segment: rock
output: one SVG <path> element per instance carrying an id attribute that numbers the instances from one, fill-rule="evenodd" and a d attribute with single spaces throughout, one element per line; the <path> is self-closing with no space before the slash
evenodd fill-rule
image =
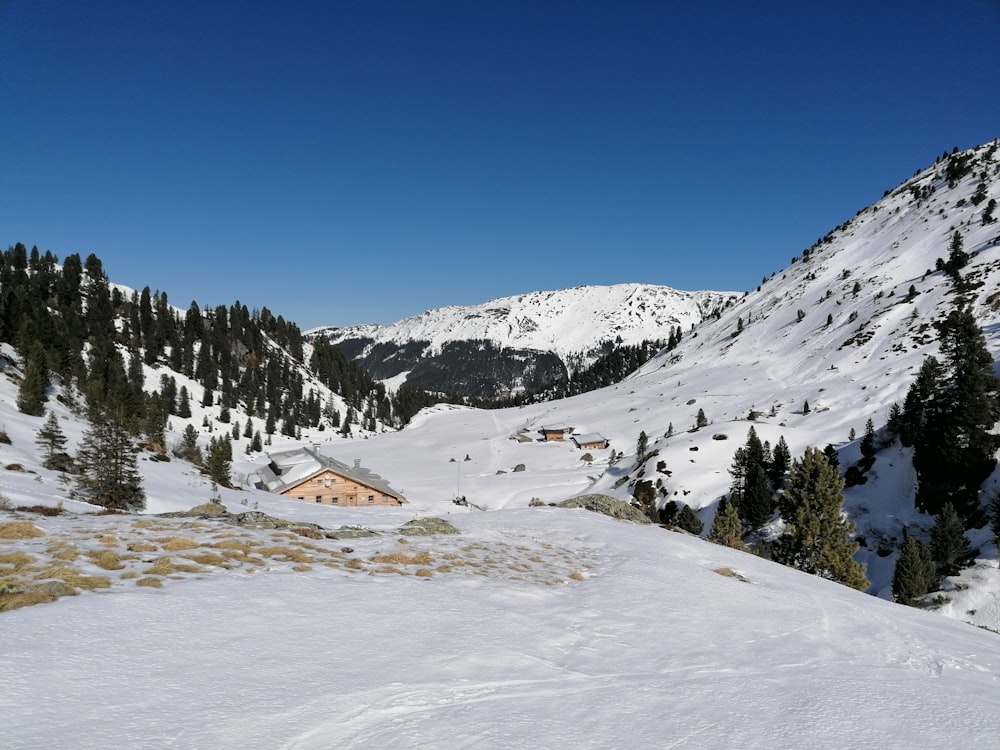
<path id="1" fill-rule="evenodd" d="M 462 533 L 454 525 L 440 518 L 429 517 L 409 521 L 400 528 L 399 532 L 405 536 L 420 535 L 453 534 Z"/>
<path id="2" fill-rule="evenodd" d="M 612 497 L 600 494 L 588 494 L 566 500 L 559 503 L 555 507 L 574 508 L 581 507 L 589 510 L 607 515 L 611 517 L 636 523 L 647 524 L 651 523 L 650 519 L 636 508 L 625 502 Z"/>
<path id="3" fill-rule="evenodd" d="M 77 590 L 64 582 L 59 580 L 50 580 L 42 583 L 37 586 L 38 589 L 48 594 L 58 597 L 77 594 Z"/>
<path id="4" fill-rule="evenodd" d="M 331 539 L 342 539 L 365 538 L 377 536 L 377 532 L 367 528 L 359 527 L 344 526 L 337 529 L 323 531 L 325 537 Z"/>
<path id="5" fill-rule="evenodd" d="M 223 504 L 210 501 L 193 507 L 186 512 L 191 515 L 208 516 L 218 516 L 225 515 L 229 512 Z"/>
<path id="6" fill-rule="evenodd" d="M 526 469 L 525 464 L 522 463 L 517 465 L 513 468 L 513 472 L 524 472 Z"/>

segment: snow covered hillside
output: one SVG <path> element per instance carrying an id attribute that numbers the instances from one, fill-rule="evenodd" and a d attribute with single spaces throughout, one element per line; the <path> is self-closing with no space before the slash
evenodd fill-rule
<path id="1" fill-rule="evenodd" d="M 543 387 L 555 378 L 591 364 L 612 344 L 635 345 L 647 340 L 667 340 L 675 328 L 685 331 L 738 298 L 738 294 L 706 291 L 684 292 L 667 287 L 644 284 L 621 284 L 609 286 L 585 286 L 555 291 L 542 291 L 493 300 L 471 307 L 452 306 L 435 309 L 390 325 L 368 325 L 345 328 L 323 327 L 305 332 L 309 336 L 323 336 L 342 347 L 346 353 L 365 367 L 373 376 L 397 384 L 405 381 L 419 388 L 486 397 Z M 455 378 L 455 370 L 467 367 L 477 374 Z M 483 384 L 483 373 L 492 371 L 493 379 Z"/>

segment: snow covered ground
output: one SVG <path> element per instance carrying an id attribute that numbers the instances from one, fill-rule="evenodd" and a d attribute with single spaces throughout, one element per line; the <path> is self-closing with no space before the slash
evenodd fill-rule
<path id="1" fill-rule="evenodd" d="M 1 615 L 0 633 L 8 647 L 0 666 L 0 703 L 6 748 L 437 748 L 814 747 L 947 748 L 990 745 L 1000 731 L 1000 637 L 936 615 L 898 606 L 737 552 L 652 526 L 638 527 L 581 510 L 536 508 L 493 513 L 451 514 L 462 535 L 418 540 L 438 560 L 469 545 L 487 546 L 502 565 L 501 550 L 525 546 L 583 575 L 542 581 L 487 574 L 374 574 L 322 567 L 307 571 L 216 572 L 164 583 L 161 589 L 119 586 Z M 399 548 L 396 537 L 351 541 L 359 557 Z"/>

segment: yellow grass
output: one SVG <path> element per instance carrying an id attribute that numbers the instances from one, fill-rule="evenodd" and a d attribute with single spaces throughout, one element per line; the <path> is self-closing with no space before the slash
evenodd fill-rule
<path id="1" fill-rule="evenodd" d="M 407 565 L 429 565 L 435 561 L 427 551 L 422 551 L 417 553 L 409 554 L 403 552 L 399 552 L 382 555 L 377 555 L 370 558 L 372 562 L 379 563 Z"/>
<path id="2" fill-rule="evenodd" d="M 0 612 L 4 612 L 23 607 L 38 604 L 54 602 L 58 597 L 55 593 L 42 589 L 32 589 L 24 592 L 9 594 L 0 594 Z"/>
<path id="3" fill-rule="evenodd" d="M 61 580 L 71 586 L 89 590 L 100 588 L 108 588 L 112 585 L 110 579 L 105 576 L 85 576 L 78 569 L 63 565 L 52 567 L 39 573 L 38 580 L 55 579 Z"/>
<path id="4" fill-rule="evenodd" d="M 245 553 L 249 552 L 252 545 L 247 540 L 235 539 L 223 539 L 223 540 L 215 543 L 210 546 L 220 549 L 239 550 Z"/>
<path id="5" fill-rule="evenodd" d="M 199 544 L 189 537 L 173 536 L 155 538 L 154 541 L 162 545 L 163 549 L 169 551 L 179 551 L 183 550 L 194 549 L 200 546 Z"/>
<path id="6" fill-rule="evenodd" d="M 114 546 L 119 543 L 117 537 L 110 535 L 100 535 L 96 537 L 96 540 L 105 545 Z"/>
<path id="7" fill-rule="evenodd" d="M 87 557 L 97 566 L 107 570 L 119 570 L 124 568 L 125 566 L 120 557 L 115 551 L 107 549 L 88 552 Z"/>
<path id="8" fill-rule="evenodd" d="M 128 580 L 138 578 L 140 574 L 134 571 L 129 571 L 121 575 L 122 580 Z"/>
<path id="9" fill-rule="evenodd" d="M 433 571 L 428 568 L 419 568 L 414 575 L 420 577 L 433 577 L 434 574 Z"/>
<path id="10" fill-rule="evenodd" d="M 183 555 L 183 557 L 201 565 L 206 565 L 225 566 L 227 559 L 223 556 L 217 553 L 211 552 L 199 552 L 197 553 L 191 553 Z"/>
<path id="11" fill-rule="evenodd" d="M 150 568 L 146 569 L 146 573 L 166 576 L 173 573 L 195 573 L 203 571 L 200 566 L 176 562 L 168 556 L 162 556 L 157 559 Z"/>
<path id="12" fill-rule="evenodd" d="M 8 574 L 20 572 L 38 559 L 24 552 L 16 551 L 14 552 L 0 554 L 0 574 Z"/>
<path id="13" fill-rule="evenodd" d="M 744 576 L 731 568 L 727 567 L 723 567 L 714 569 L 714 572 L 725 577 L 730 577 L 735 578 L 741 581 L 748 582 L 748 579 Z"/>
<path id="14" fill-rule="evenodd" d="M 149 576 L 151 577 L 144 577 L 136 581 L 136 586 L 150 587 L 154 587 L 158 588 L 162 587 L 162 580 L 158 578 Z"/>
<path id="15" fill-rule="evenodd" d="M 345 567 L 349 569 L 356 570 L 360 570 L 364 568 L 364 562 L 359 558 L 351 558 L 345 563 Z"/>
<path id="16" fill-rule="evenodd" d="M 388 566 L 383 566 L 371 571 L 371 575 L 378 574 L 391 574 L 406 575 L 404 570 L 395 566 L 387 565 Z"/>
<path id="17" fill-rule="evenodd" d="M 264 547 L 253 550 L 256 553 L 274 559 L 281 561 L 295 562 L 300 563 L 310 563 L 314 561 L 314 557 L 299 549 L 286 546 L 276 546 L 274 547 Z"/>
<path id="18" fill-rule="evenodd" d="M 303 572 L 307 571 L 312 570 L 312 566 L 307 564 L 298 564 L 293 566 L 293 570 L 297 572 Z"/>
<path id="19" fill-rule="evenodd" d="M 441 565 L 437 567 L 437 571 L 441 573 L 447 573 L 452 571 L 452 566 L 448 565 Z M 418 573 L 419 575 L 419 570 Z"/>
<path id="20" fill-rule="evenodd" d="M 586 579 L 587 577 L 583 571 L 577 570 L 572 573 L 569 577 L 574 580 L 581 581 Z"/>
<path id="21" fill-rule="evenodd" d="M 0 523 L 0 538 L 5 539 L 25 539 L 42 537 L 45 533 L 31 523 L 27 521 L 11 521 L 13 522 Z"/>

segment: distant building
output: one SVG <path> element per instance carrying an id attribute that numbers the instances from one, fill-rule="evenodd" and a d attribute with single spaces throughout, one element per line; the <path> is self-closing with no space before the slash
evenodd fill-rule
<path id="1" fill-rule="evenodd" d="M 604 449 L 608 447 L 609 441 L 598 433 L 589 433 L 575 436 L 571 437 L 579 449 Z"/>
<path id="2" fill-rule="evenodd" d="M 404 496 L 392 489 L 383 478 L 360 465 L 360 460 L 355 460 L 353 468 L 310 448 L 299 448 L 292 450 L 269 454 L 269 463 L 257 470 L 258 479 L 254 486 L 283 496 L 316 503 L 345 506 L 400 505 L 406 502 Z"/>
<path id="3" fill-rule="evenodd" d="M 540 431 L 542 434 L 544 441 L 564 441 L 573 431 L 573 427 L 551 426 L 543 426 Z"/>

